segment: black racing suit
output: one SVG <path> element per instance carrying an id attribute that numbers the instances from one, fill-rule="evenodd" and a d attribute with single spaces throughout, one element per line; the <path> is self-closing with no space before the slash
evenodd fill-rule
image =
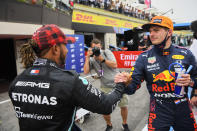
<path id="1" fill-rule="evenodd" d="M 142 81 L 144 80 L 146 81 L 146 85 L 150 95 L 150 112 L 148 122 L 148 127 L 149 131 L 155 130 L 158 131 L 169 131 L 169 126 L 173 126 L 174 130 L 179 131 L 192 131 L 197 130 L 196 124 L 186 95 L 182 97 L 175 96 L 174 91 L 175 79 L 170 75 L 168 70 L 170 64 L 175 62 L 182 64 L 186 71 L 189 65 L 193 65 L 193 69 L 190 72 L 191 77 L 194 81 L 196 86 L 197 82 L 197 69 L 195 65 L 195 59 L 191 52 L 187 49 L 171 45 L 169 49 L 166 49 L 162 51 L 158 47 L 153 46 L 153 48 L 147 51 L 142 53 L 138 58 L 134 67 L 131 72 L 132 77 L 132 81 L 130 85 L 126 89 L 127 94 L 133 94 L 139 88 Z M 175 68 L 177 68 L 177 64 L 171 67 L 172 75 L 174 71 L 175 73 Z M 185 87 L 185 91 L 187 92 L 187 87 Z"/>
<path id="2" fill-rule="evenodd" d="M 10 86 L 9 95 L 13 104 L 17 116 L 19 120 L 20 131 L 66 131 L 71 129 L 75 116 L 76 107 L 79 106 L 90 111 L 102 114 L 110 114 L 114 109 L 117 103 L 120 99 L 124 90 L 124 85 L 118 84 L 110 94 L 105 94 L 100 91 L 92 86 L 87 80 L 82 78 L 76 73 L 75 73 L 61 69 L 52 61 L 45 59 L 37 59 L 34 63 L 33 67 L 27 69 L 22 73 L 18 76 L 15 79 Z"/>

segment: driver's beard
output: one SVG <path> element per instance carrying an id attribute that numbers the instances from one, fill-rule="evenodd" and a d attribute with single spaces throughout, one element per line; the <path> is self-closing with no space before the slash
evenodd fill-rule
<path id="1" fill-rule="evenodd" d="M 60 59 L 59 57 L 60 62 L 60 66 L 64 66 L 65 64 L 65 62 L 66 56 L 63 55 L 63 51 L 61 47 L 60 49 Z"/>

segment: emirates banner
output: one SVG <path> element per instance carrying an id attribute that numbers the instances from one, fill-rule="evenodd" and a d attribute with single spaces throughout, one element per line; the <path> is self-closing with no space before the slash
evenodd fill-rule
<path id="1" fill-rule="evenodd" d="M 130 67 L 134 66 L 135 62 L 137 59 L 139 54 L 140 54 L 144 51 L 113 51 L 113 53 L 117 61 L 118 67 L 119 68 L 132 68 Z"/>

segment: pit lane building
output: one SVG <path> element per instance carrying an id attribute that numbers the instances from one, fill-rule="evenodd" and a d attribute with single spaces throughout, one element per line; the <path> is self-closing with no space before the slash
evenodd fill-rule
<path id="1" fill-rule="evenodd" d="M 19 51 L 21 45 L 30 39 L 35 30 L 44 24 L 56 24 L 62 29 L 65 34 L 83 34 L 85 38 L 85 43 L 88 47 L 90 42 L 94 37 L 99 38 L 103 42 L 104 48 L 109 48 L 109 44 L 117 46 L 117 39 L 124 31 L 124 30 L 139 26 L 147 22 L 147 21 L 136 18 L 128 17 L 123 15 L 97 8 L 93 8 L 83 5 L 75 4 L 72 15 L 69 11 L 62 11 L 46 7 L 46 5 L 24 2 L 18 2 L 18 0 L 0 0 L 0 42 L 1 46 L 0 57 L 1 62 L 0 67 L 1 67 L 0 74 L 0 89 L 2 82 L 6 81 L 10 82 L 17 74 L 21 73 L 24 69 L 20 62 Z M 34 0 L 26 0 L 31 2 Z"/>

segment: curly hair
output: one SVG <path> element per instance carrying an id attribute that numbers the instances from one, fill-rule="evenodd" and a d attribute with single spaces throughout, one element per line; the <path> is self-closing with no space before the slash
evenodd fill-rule
<path id="1" fill-rule="evenodd" d="M 32 66 L 34 61 L 35 61 L 36 57 L 35 51 L 34 51 L 33 47 L 37 47 L 38 45 L 34 42 L 31 40 L 30 39 L 27 43 L 23 44 L 21 48 L 20 49 L 20 58 L 22 59 L 21 62 L 22 64 L 23 62 L 24 68 L 27 68 Z"/>
<path id="2" fill-rule="evenodd" d="M 39 57 L 40 58 L 41 58 L 49 51 L 51 47 L 48 47 L 44 49 L 40 49 L 38 45 L 34 40 L 30 39 L 27 43 L 23 44 L 22 47 L 21 46 L 19 53 L 20 51 L 20 58 L 22 59 L 21 62 L 23 64 L 24 68 L 28 68 L 32 66 L 33 66 L 33 61 L 34 63 L 35 59 Z M 62 45 L 60 44 L 62 43 L 59 43 L 55 45 L 59 46 Z"/>
<path id="3" fill-rule="evenodd" d="M 21 46 L 19 53 L 20 51 L 20 58 L 22 59 L 21 62 L 23 64 L 24 68 L 28 68 L 32 66 L 33 64 L 33 63 L 37 57 L 41 57 L 43 56 L 49 51 L 50 47 L 45 49 L 40 50 L 39 46 L 31 39 L 32 40 L 30 40 L 26 43 L 22 45 L 22 48 Z"/>

